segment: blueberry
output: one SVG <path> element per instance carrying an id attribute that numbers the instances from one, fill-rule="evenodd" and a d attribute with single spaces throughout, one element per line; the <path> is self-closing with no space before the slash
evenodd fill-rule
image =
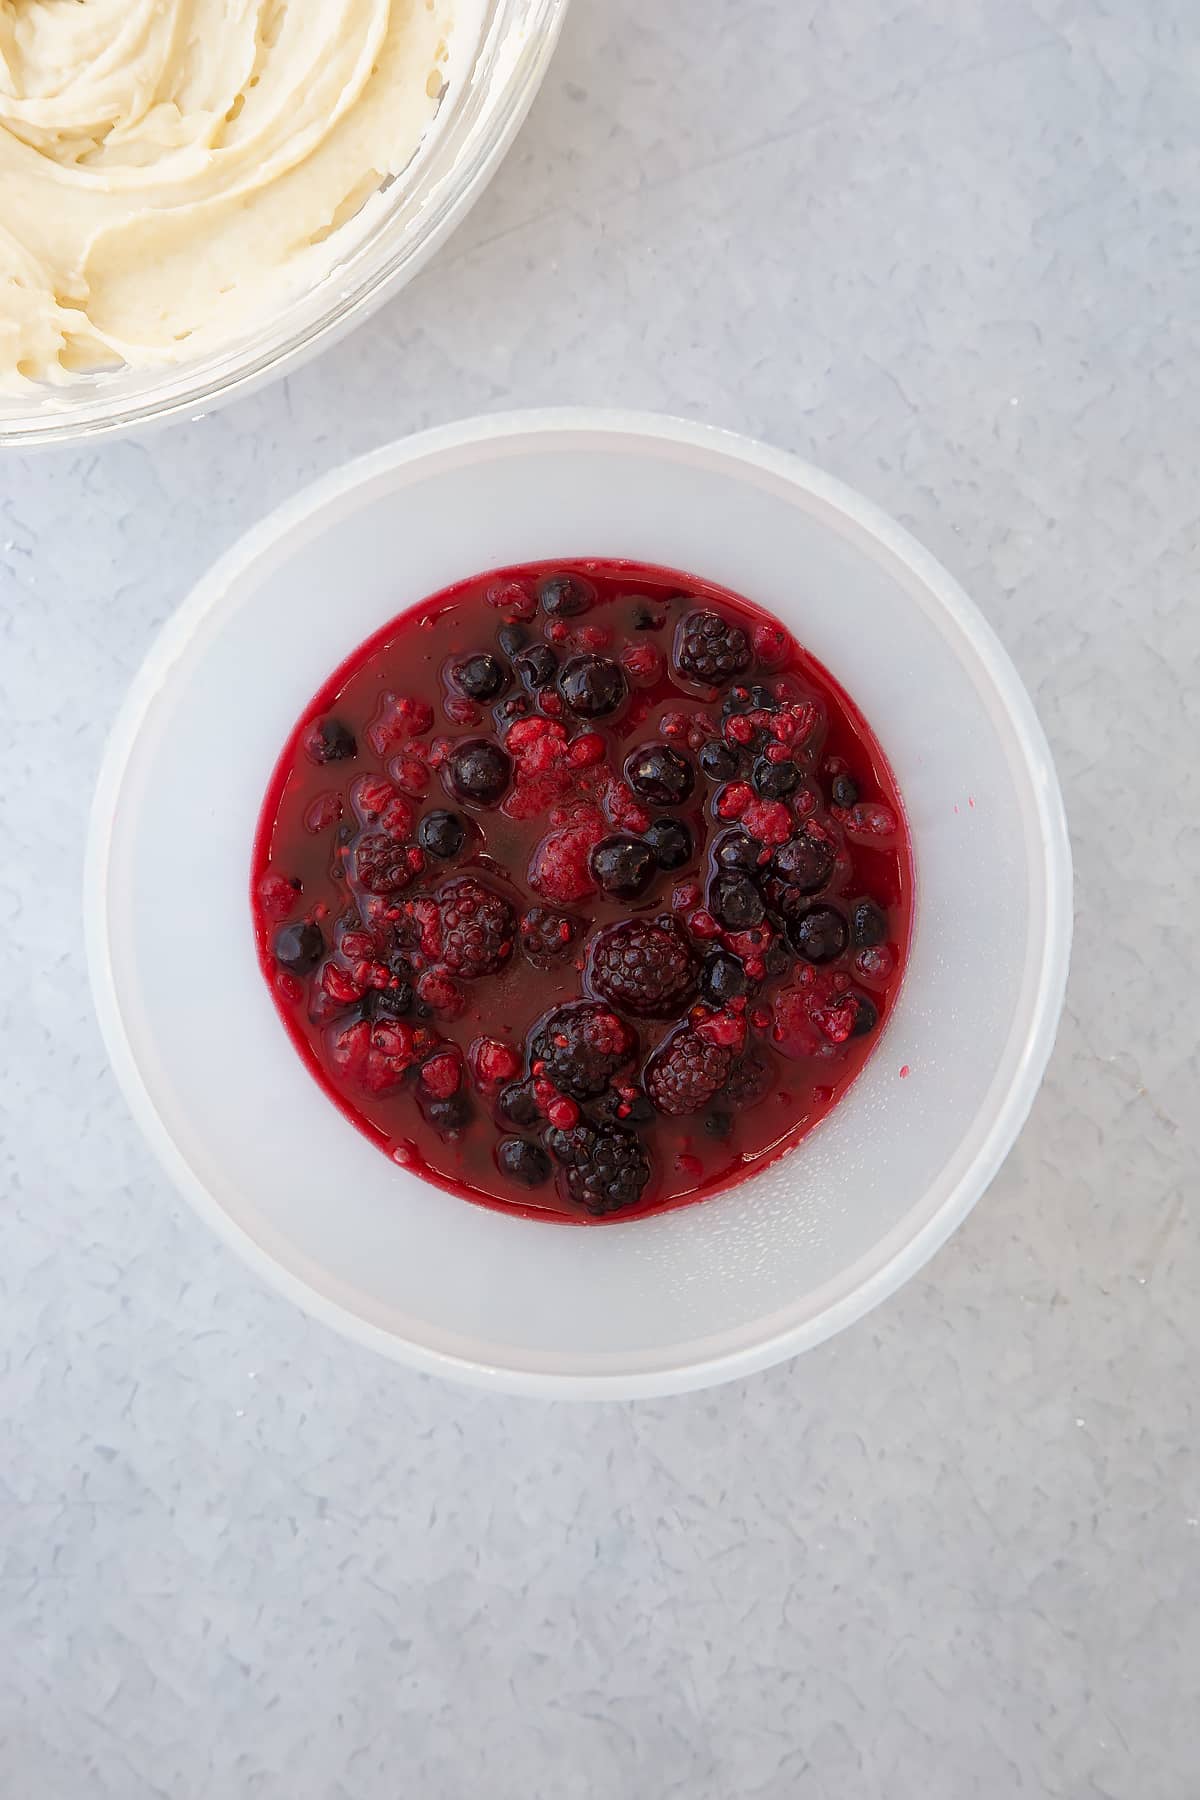
<path id="1" fill-rule="evenodd" d="M 758 794 L 764 798 L 774 800 L 783 799 L 794 791 L 801 779 L 801 772 L 797 765 L 790 761 L 772 762 L 764 757 L 755 763 L 751 781 Z"/>
<path id="2" fill-rule="evenodd" d="M 497 638 L 500 649 L 511 659 L 529 643 L 529 632 L 521 623 L 511 623 L 502 626 L 498 631 Z"/>
<path id="3" fill-rule="evenodd" d="M 761 923 L 765 915 L 762 898 L 752 880 L 742 872 L 729 870 L 719 873 L 712 884 L 709 903 L 711 909 L 726 928 L 733 931 L 749 930 Z"/>
<path id="4" fill-rule="evenodd" d="M 863 900 L 854 904 L 851 913 L 851 928 L 854 945 L 861 948 L 875 947 L 884 944 L 888 937 L 888 923 L 885 913 L 871 900 Z"/>
<path id="5" fill-rule="evenodd" d="M 483 806 L 494 806 L 507 790 L 511 777 L 512 764 L 509 754 L 496 743 L 483 739 L 469 739 L 457 743 L 447 759 L 446 767 L 451 785 L 461 799 Z"/>
<path id="6" fill-rule="evenodd" d="M 727 744 L 719 739 L 712 739 L 704 744 L 699 753 L 700 767 L 708 778 L 716 782 L 722 782 L 732 779 L 738 772 L 738 758 L 736 752 Z"/>
<path id="7" fill-rule="evenodd" d="M 498 1096 L 497 1109 L 502 1119 L 519 1127 L 529 1127 L 541 1122 L 541 1116 L 530 1082 L 516 1081 L 504 1087 Z"/>
<path id="8" fill-rule="evenodd" d="M 716 952 L 708 957 L 704 964 L 701 977 L 701 988 L 704 998 L 714 1006 L 721 1007 L 727 1002 L 746 993 L 749 985 L 745 970 L 737 958 L 725 952 Z"/>
<path id="9" fill-rule="evenodd" d="M 664 615 L 660 612 L 656 612 L 651 606 L 644 602 L 639 602 L 634 609 L 632 620 L 632 628 L 637 631 L 659 630 L 664 622 Z"/>
<path id="10" fill-rule="evenodd" d="M 706 1134 L 721 1140 L 728 1138 L 732 1131 L 733 1121 L 731 1116 L 727 1113 L 716 1111 L 711 1111 L 705 1115 L 703 1123 Z"/>
<path id="11" fill-rule="evenodd" d="M 496 1161 L 501 1173 L 520 1185 L 531 1188 L 542 1185 L 549 1179 L 551 1172 L 550 1158 L 540 1146 L 521 1138 L 503 1138 L 496 1147 Z"/>
<path id="12" fill-rule="evenodd" d="M 644 840 L 654 852 L 660 868 L 667 872 L 683 868 L 692 858 L 694 851 L 692 835 L 688 827 L 680 821 L 669 819 L 659 819 L 652 822 L 644 834 Z"/>
<path id="13" fill-rule="evenodd" d="M 614 835 L 603 840 L 591 851 L 590 864 L 592 874 L 598 885 L 607 893 L 617 898 L 632 899 L 639 897 L 651 883 L 658 868 L 655 852 L 644 841 L 624 835 Z"/>
<path id="14" fill-rule="evenodd" d="M 679 805 L 689 797 L 694 787 L 695 775 L 691 762 L 677 751 L 664 743 L 650 743 L 633 752 L 625 763 L 625 777 L 630 787 L 640 796 L 659 806 Z"/>
<path id="15" fill-rule="evenodd" d="M 757 870 L 760 847 L 745 831 L 739 828 L 722 834 L 715 847 L 715 860 L 720 868 L 752 873 Z"/>
<path id="16" fill-rule="evenodd" d="M 297 975 L 306 975 L 314 968 L 323 955 L 325 946 L 321 928 L 314 922 L 306 921 L 301 923 L 285 925 L 276 933 L 273 943 L 273 954 L 282 967 Z"/>
<path id="17" fill-rule="evenodd" d="M 815 893 L 828 882 L 834 869 L 835 853 L 833 846 L 825 839 L 804 832 L 777 849 L 771 867 L 785 887 L 803 895 Z"/>
<path id="18" fill-rule="evenodd" d="M 554 681 L 557 672 L 558 658 L 549 644 L 539 643 L 533 645 L 517 658 L 515 666 L 522 680 L 529 689 L 539 691 L 551 685 Z"/>
<path id="19" fill-rule="evenodd" d="M 551 577 L 542 583 L 539 592 L 542 609 L 550 618 L 576 616 L 589 610 L 595 599 L 595 591 L 590 584 L 578 577 L 564 574 Z"/>
<path id="20" fill-rule="evenodd" d="M 850 1034 L 853 1037 L 863 1036 L 872 1030 L 878 1022 L 878 1011 L 874 1003 L 866 996 L 856 991 L 848 997 L 855 1003 L 855 1018 Z"/>
<path id="21" fill-rule="evenodd" d="M 849 934 L 846 923 L 840 913 L 828 906 L 815 906 L 800 914 L 792 915 L 787 922 L 788 935 L 797 953 L 810 963 L 823 964 L 833 961 L 846 949 Z"/>
<path id="22" fill-rule="evenodd" d="M 471 1122 L 473 1111 L 470 1101 L 461 1091 L 446 1098 L 437 1098 L 424 1102 L 422 1110 L 427 1121 L 442 1136 L 455 1137 Z"/>
<path id="23" fill-rule="evenodd" d="M 459 692 L 473 700 L 484 702 L 493 699 L 502 692 L 508 681 L 507 671 L 497 658 L 488 652 L 481 652 L 467 658 L 454 666 L 451 679 Z"/>
<path id="24" fill-rule="evenodd" d="M 444 859 L 452 858 L 461 850 L 466 836 L 464 824 L 454 813 L 439 808 L 423 817 L 418 828 L 418 841 L 421 847 L 433 856 Z"/>
<path id="25" fill-rule="evenodd" d="M 850 808 L 857 804 L 859 797 L 859 787 L 850 775 L 842 774 L 834 778 L 831 785 L 831 793 L 832 803 L 839 808 Z"/>
<path id="26" fill-rule="evenodd" d="M 347 726 L 337 719 L 330 716 L 324 716 L 315 721 L 306 735 L 305 748 L 311 759 L 320 765 L 351 759 L 357 755 L 357 744 L 354 735 Z"/>
<path id="27" fill-rule="evenodd" d="M 558 690 L 565 704 L 580 717 L 591 718 L 605 716 L 616 711 L 625 698 L 627 689 L 624 675 L 618 664 L 609 658 L 590 654 L 584 654 L 571 658 L 558 674 Z"/>

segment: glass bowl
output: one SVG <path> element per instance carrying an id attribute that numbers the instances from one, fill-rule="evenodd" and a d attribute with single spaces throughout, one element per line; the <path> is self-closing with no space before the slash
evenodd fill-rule
<path id="1" fill-rule="evenodd" d="M 180 367 L 150 370 L 122 369 L 75 377 L 68 385 L 0 398 L 0 446 L 14 447 L 56 444 L 135 430 L 180 417 L 195 418 L 300 364 L 357 325 L 420 270 L 474 203 L 509 147 L 544 77 L 569 0 L 463 0 L 461 12 L 471 45 L 453 61 L 444 102 L 410 171 L 394 184 L 394 199 L 321 281 L 252 333 Z"/>

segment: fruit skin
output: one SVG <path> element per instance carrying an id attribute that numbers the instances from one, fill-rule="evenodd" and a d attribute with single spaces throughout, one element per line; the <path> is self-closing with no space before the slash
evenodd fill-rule
<path id="1" fill-rule="evenodd" d="M 507 790 L 512 776 L 512 760 L 507 751 L 489 739 L 468 739 L 456 743 L 446 760 L 445 767 L 447 778 L 452 789 L 462 800 L 484 807 L 496 806 Z"/>
<path id="2" fill-rule="evenodd" d="M 589 610 L 595 601 L 596 593 L 592 585 L 579 577 L 567 574 L 561 574 L 549 578 L 542 582 L 538 592 L 541 606 L 547 616 L 554 618 L 577 616 Z"/>
<path id="3" fill-rule="evenodd" d="M 561 1183 L 566 1196 L 594 1216 L 603 1216 L 629 1209 L 640 1201 L 652 1173 L 646 1150 L 634 1133 L 614 1127 L 595 1128 L 581 1123 L 567 1130 L 550 1129 L 546 1135 L 548 1146 L 561 1167 Z"/>
<path id="4" fill-rule="evenodd" d="M 831 907 L 814 906 L 800 913 L 791 913 L 787 920 L 787 935 L 795 951 L 809 963 L 821 965 L 834 961 L 846 949 L 849 938 L 848 928 L 842 915 Z"/>
<path id="5" fill-rule="evenodd" d="M 549 1156 L 539 1145 L 517 1137 L 509 1137 L 500 1140 L 496 1147 L 495 1158 L 498 1170 L 510 1180 L 524 1187 L 533 1188 L 543 1185 L 551 1176 L 552 1168 Z"/>
<path id="6" fill-rule="evenodd" d="M 458 691 L 470 699 L 485 702 L 495 698 L 504 691 L 509 681 L 508 672 L 495 656 L 488 652 L 481 652 L 465 658 L 454 666 L 451 678 Z"/>
<path id="7" fill-rule="evenodd" d="M 354 758 L 357 754 L 357 743 L 354 735 L 344 723 L 332 716 L 326 715 L 314 721 L 305 736 L 304 748 L 311 760 L 321 766 Z"/>
<path id="8" fill-rule="evenodd" d="M 698 971 L 697 961 L 686 940 L 671 920 L 657 925 L 643 920 L 630 920 L 609 928 L 594 939 L 590 951 L 587 976 L 590 987 L 602 998 L 638 1017 L 677 1017 L 695 994 Z"/>
<path id="9" fill-rule="evenodd" d="M 592 654 L 573 656 L 559 671 L 557 681 L 558 692 L 564 704 L 579 717 L 596 718 L 612 714 L 620 707 L 628 692 L 625 677 L 619 665 L 609 658 Z"/>
<path id="10" fill-rule="evenodd" d="M 691 831 L 682 821 L 671 819 L 653 820 L 643 835 L 643 840 L 653 851 L 660 869 L 667 872 L 678 870 L 691 861 L 694 854 L 694 843 Z"/>
<path id="11" fill-rule="evenodd" d="M 799 767 L 791 761 L 774 762 L 764 758 L 756 762 L 752 775 L 752 782 L 758 794 L 765 799 L 780 800 L 791 794 L 799 784 L 802 775 Z"/>
<path id="12" fill-rule="evenodd" d="M 306 975 L 316 966 L 324 953 L 325 946 L 323 934 L 319 925 L 311 921 L 283 925 L 275 935 L 273 942 L 273 955 L 281 966 L 296 975 Z"/>
<path id="13" fill-rule="evenodd" d="M 805 897 L 816 893 L 829 882 L 835 866 L 835 848 L 827 838 L 806 829 L 776 850 L 771 862 L 768 895 L 770 903 L 783 909 L 789 896 Z"/>
<path id="14" fill-rule="evenodd" d="M 524 684 L 532 691 L 539 691 L 552 685 L 556 677 L 558 666 L 557 656 L 549 644 L 539 643 L 531 646 L 517 657 L 514 665 Z"/>
<path id="15" fill-rule="evenodd" d="M 657 806 L 672 806 L 681 804 L 689 798 L 695 785 L 695 771 L 689 759 L 670 746 L 662 743 L 651 743 L 641 747 L 626 758 L 625 778 L 629 785 L 639 796 Z"/>
<path id="16" fill-rule="evenodd" d="M 581 1001 L 555 1008 L 541 1023 L 531 1038 L 531 1058 L 535 1074 L 543 1075 L 560 1093 L 584 1102 L 601 1094 L 620 1070 L 631 1063 L 637 1051 L 637 1034 L 604 1003 Z"/>
<path id="17" fill-rule="evenodd" d="M 683 1026 L 670 1036 L 651 1059 L 646 1075 L 647 1093 L 661 1114 L 677 1116 L 702 1110 L 723 1085 L 732 1061 L 732 1052 L 728 1047 L 707 1041 L 689 1026 Z"/>
<path id="18" fill-rule="evenodd" d="M 469 874 L 442 884 L 437 893 L 441 938 L 440 959 L 453 975 L 470 979 L 499 972 L 511 956 L 516 932 L 516 914 L 505 898 Z"/>
<path id="19" fill-rule="evenodd" d="M 708 608 L 687 613 L 677 629 L 674 652 L 676 666 L 686 678 L 711 686 L 718 686 L 732 680 L 750 666 L 753 654 L 745 632 Z"/>
<path id="20" fill-rule="evenodd" d="M 708 957 L 704 963 L 701 981 L 701 991 L 708 1002 L 718 1007 L 746 993 L 750 985 L 743 966 L 736 957 L 724 952 L 715 952 Z"/>
<path id="21" fill-rule="evenodd" d="M 711 739 L 703 745 L 699 753 L 700 766 L 705 775 L 714 782 L 725 782 L 734 778 L 738 772 L 739 760 L 736 751 L 729 745 L 718 739 Z"/>
<path id="22" fill-rule="evenodd" d="M 465 827 L 457 815 L 443 809 L 437 809 L 426 815 L 421 821 L 418 831 L 418 841 L 422 848 L 441 859 L 449 859 L 458 854 L 465 840 Z"/>
<path id="23" fill-rule="evenodd" d="M 592 849 L 589 865 L 595 883 L 614 898 L 636 899 L 647 890 L 658 870 L 657 859 L 651 847 L 641 840 L 619 834 L 604 838 Z"/>

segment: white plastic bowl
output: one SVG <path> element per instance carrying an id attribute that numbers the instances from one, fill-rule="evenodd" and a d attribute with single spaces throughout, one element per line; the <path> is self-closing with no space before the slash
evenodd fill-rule
<path id="1" fill-rule="evenodd" d="M 111 1057 L 136 1118 L 178 1186 L 236 1249 L 283 1292 L 353 1338 L 418 1367 L 522 1393 L 616 1398 L 696 1388 L 765 1366 L 815 1344 L 868 1310 L 920 1267 L 970 1209 L 1000 1165 L 1027 1114 L 1051 1048 L 1064 990 L 1071 930 L 1069 849 L 1054 768 L 1029 699 L 990 628 L 948 575 L 895 524 L 843 485 L 786 455 L 704 427 L 651 417 L 569 411 L 470 420 L 378 451 L 318 482 L 250 532 L 202 582 L 156 643 L 115 726 L 96 796 L 86 875 L 86 924 L 96 1003 Z M 502 1215 L 437 1190 L 384 1159 L 320 1093 L 286 1038 L 254 959 L 247 877 L 257 810 L 281 743 L 304 704 L 346 652 L 405 605 L 467 574 L 510 562 L 581 555 L 628 556 L 695 571 L 772 608 L 852 692 L 889 754 L 909 810 L 919 889 L 906 984 L 873 1057 L 843 1103 L 790 1155 L 725 1195 L 664 1215 L 587 1231 Z"/>

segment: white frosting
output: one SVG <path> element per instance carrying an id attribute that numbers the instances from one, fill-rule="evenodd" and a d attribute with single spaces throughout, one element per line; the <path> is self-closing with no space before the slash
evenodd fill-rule
<path id="1" fill-rule="evenodd" d="M 172 364 L 236 338 L 321 277 L 342 252 L 343 228 L 385 181 L 408 165 L 437 107 L 447 55 L 449 0 L 0 0 L 0 387 L 11 391 L 31 381 L 68 381 L 73 371 L 122 362 L 135 367 Z"/>

